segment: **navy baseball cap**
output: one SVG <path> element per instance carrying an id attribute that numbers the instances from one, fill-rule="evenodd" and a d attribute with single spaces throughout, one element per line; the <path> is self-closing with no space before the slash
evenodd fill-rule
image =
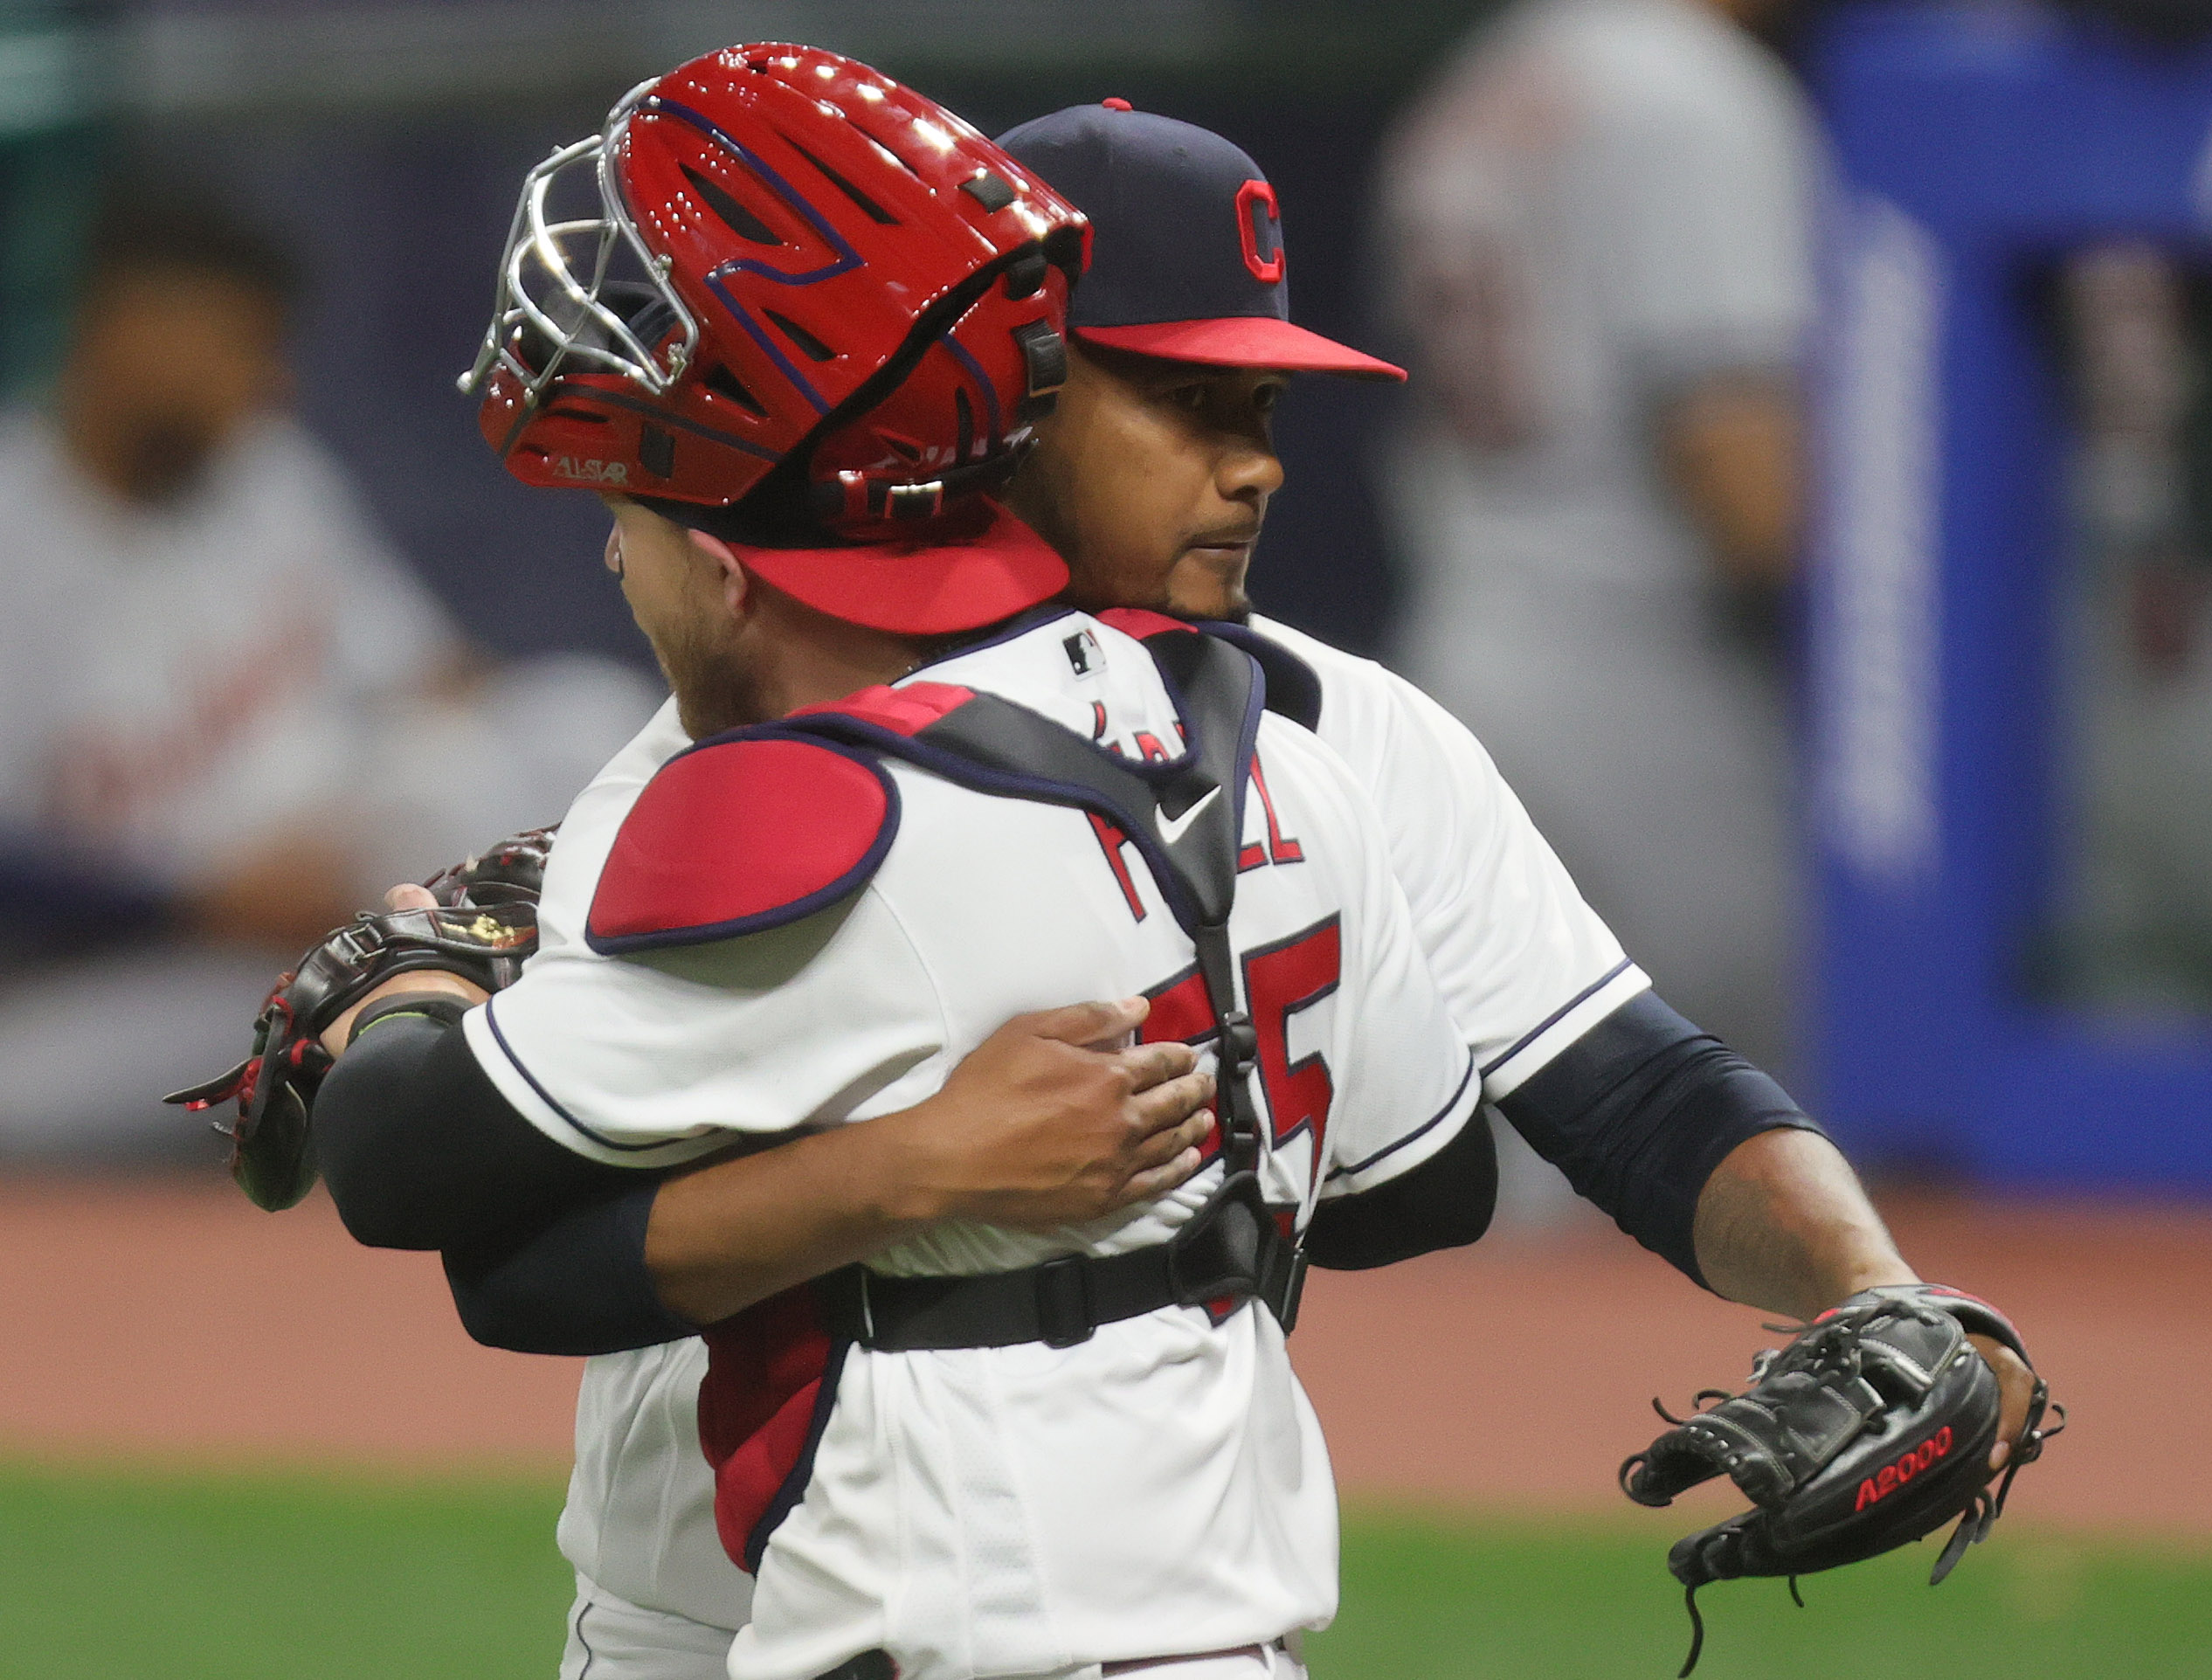
<path id="1" fill-rule="evenodd" d="M 1090 264 L 1071 298 L 1068 325 L 1085 342 L 1178 361 L 1403 380 L 1403 370 L 1291 323 L 1289 317 L 1282 223 L 1275 193 L 1249 156 L 1225 138 L 1192 124 L 1132 109 L 1125 100 L 1109 100 L 1099 105 L 1068 107 L 1018 127 L 998 138 L 999 146 L 1088 215 L 1093 229 Z"/>

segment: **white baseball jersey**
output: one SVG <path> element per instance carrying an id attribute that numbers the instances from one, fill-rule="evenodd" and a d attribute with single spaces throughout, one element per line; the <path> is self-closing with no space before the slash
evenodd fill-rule
<path id="1" fill-rule="evenodd" d="M 416 685 L 459 641 L 444 612 L 379 536 L 326 451 L 294 422 L 273 415 L 246 426 L 212 465 L 207 485 L 170 507 L 136 509 L 99 490 L 73 466 L 49 420 L 19 411 L 0 420 L 0 581 L 17 605 L 0 639 L 0 822 L 113 847 L 157 877 L 190 883 L 223 867 L 233 847 L 321 814 L 358 777 L 377 704 Z"/>
<path id="2" fill-rule="evenodd" d="M 1341 753 L 1380 812 L 1393 869 L 1410 900 L 1416 933 L 1462 1040 L 1472 1048 L 1488 1098 L 1500 1098 L 1648 984 L 1586 905 L 1472 736 L 1432 702 L 1388 671 L 1279 625 L 1259 621 L 1256 627 L 1309 662 L 1322 680 L 1321 739 Z M 632 1656 L 619 1673 L 659 1680 L 713 1672 L 697 1654 L 700 1626 L 735 1629 L 747 1621 L 753 1581 L 728 1560 L 715 1531 L 712 1480 L 698 1444 L 697 1390 L 707 1365 L 703 1344 L 695 1339 L 594 1359 L 587 1364 L 579 1400 L 576 1468 L 559 1532 L 563 1553 L 603 1594 L 579 1597 L 587 1640 L 600 1599 L 615 1594 L 628 1619 L 619 1632 Z M 549 900 L 573 901 L 588 889 L 605 847 L 570 847 L 570 837 L 605 831 L 665 760 L 688 745 L 668 706 L 578 801 L 549 877 Z M 656 1615 L 668 1633 L 656 1661 L 650 1631 Z M 573 937 L 549 921 L 547 943 Z"/>
<path id="3" fill-rule="evenodd" d="M 418 878 L 500 833 L 547 820 L 654 707 L 655 690 L 626 667 L 579 654 L 506 667 L 462 704 L 420 697 L 425 681 L 460 650 L 460 634 L 435 598 L 384 542 L 327 450 L 289 418 L 266 415 L 241 427 L 211 463 L 205 483 L 160 508 L 131 506 L 87 479 L 43 414 L 0 412 L 0 815 L 1 832 L 103 858 L 167 889 L 190 890 L 222 879 L 246 855 L 283 839 L 343 847 L 344 888 L 368 904 L 395 880 Z M 266 959 L 181 944 L 147 950 L 124 963 L 93 954 L 0 1002 L 0 1152 L 68 1158 L 168 1151 L 176 1121 L 156 1099 L 235 1057 L 242 1003 L 266 985 Z"/>
<path id="4" fill-rule="evenodd" d="M 1103 1327 L 1082 1345 L 847 1354 L 798 1502 L 770 1538 L 729 1669 L 736 1680 L 807 1680 L 861 1649 L 886 1648 L 914 1680 L 1045 1673 L 1088 1663 L 1241 1646 L 1329 1621 L 1336 1604 L 1336 1512 L 1325 1449 L 1270 1315 L 1249 1307 L 1217 1325 L 1198 1308 L 1171 1308 Z M 911 1106 L 1010 1015 L 1096 997 L 1153 992 L 1179 1034 L 1212 1025 L 1187 1007 L 1192 947 L 1131 848 L 1080 811 L 971 792 L 895 760 L 896 833 L 867 884 L 833 907 L 769 931 L 610 958 L 574 936 L 626 892 L 627 870 L 667 867 L 645 840 L 616 841 L 620 801 L 586 802 L 564 828 L 541 916 L 551 937 L 521 982 L 467 1018 L 469 1041 L 507 1099 L 558 1143 L 603 1162 L 674 1162 L 749 1134 L 854 1122 Z M 1367 1190 L 1421 1164 L 1473 1118 L 1483 1087 L 1422 958 L 1371 805 L 1338 757 L 1313 736 L 1273 716 L 1262 720 L 1232 934 L 1259 1040 L 1267 1199 L 1307 1220 L 1319 1199 Z M 1169 757 L 1179 719 L 1149 653 L 1119 631 L 1068 612 L 906 680 L 1002 694 L 1129 757 Z M 868 1262 L 895 1275 L 1000 1272 L 1072 1252 L 1107 1255 L 1162 1243 L 1200 1208 L 1221 1176 L 1218 1163 L 1169 1196 L 1088 1225 L 1035 1234 L 957 1221 L 916 1234 Z M 667 849 L 711 856 L 716 825 L 687 817 Z"/>
<path id="5" fill-rule="evenodd" d="M 10 606 L 0 618 L 0 826 L 114 853 L 156 880 L 187 888 L 221 875 L 241 852 L 295 830 L 344 838 L 365 902 L 395 880 L 418 877 L 494 834 L 545 820 L 654 708 L 654 689 L 629 668 L 591 654 L 550 655 L 502 667 L 464 701 L 420 693 L 463 646 L 444 608 L 384 539 L 327 450 L 290 418 L 266 415 L 242 427 L 211 464 L 206 483 L 170 506 L 133 508 L 85 479 L 45 417 L 20 411 L 0 418 L 0 587 Z"/>

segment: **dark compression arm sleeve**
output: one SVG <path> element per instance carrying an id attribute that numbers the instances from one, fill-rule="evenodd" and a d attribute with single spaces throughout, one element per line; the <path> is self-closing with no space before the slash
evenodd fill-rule
<path id="1" fill-rule="evenodd" d="M 643 1259 L 646 1229 L 659 1176 L 589 1161 L 550 1140 L 510 1105 L 482 1071 L 459 1027 L 423 1016 L 395 1015 L 377 1022 L 354 1043 L 324 1082 L 315 1104 L 315 1158 L 349 1233 L 369 1246 L 442 1250 L 462 1320 L 477 1340 L 520 1351 L 570 1354 L 607 1352 L 681 1338 L 695 1330 L 661 1305 Z"/>
<path id="2" fill-rule="evenodd" d="M 445 1251 L 446 1276 L 464 1325 L 479 1343 L 525 1352 L 584 1357 L 680 1340 L 697 1333 L 698 1329 L 661 1304 L 645 1261 L 646 1233 L 659 1182 L 658 1176 L 606 1193 L 518 1235 Z"/>
<path id="3" fill-rule="evenodd" d="M 1418 1166 L 1363 1193 L 1322 1200 L 1310 1222 L 1305 1244 L 1310 1263 L 1327 1269 L 1363 1269 L 1393 1263 L 1438 1249 L 1473 1243 L 1485 1233 L 1494 1209 L 1498 1176 L 1494 1142 L 1486 1112 L 1478 1109 L 1448 1144 Z"/>
<path id="4" fill-rule="evenodd" d="M 1577 1192 L 1614 1218 L 1625 1232 L 1703 1285 L 1692 1235 L 1699 1196 L 1715 1169 L 1737 1145 L 1758 1133 L 1785 1127 L 1821 1131 L 1775 1082 L 1648 992 L 1623 1005 L 1564 1051 L 1497 1105 L 1538 1153 L 1561 1169 Z"/>

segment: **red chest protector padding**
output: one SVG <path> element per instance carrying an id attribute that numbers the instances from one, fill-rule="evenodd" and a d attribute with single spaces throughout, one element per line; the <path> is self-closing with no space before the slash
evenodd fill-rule
<path id="1" fill-rule="evenodd" d="M 709 738 L 670 760 L 647 785 L 622 825 L 599 880 L 587 922 L 586 943 L 603 954 L 707 943 L 775 928 L 816 913 L 856 891 L 879 868 L 897 832 L 901 808 L 895 784 L 874 755 L 771 723 Z M 828 708 L 901 735 L 913 735 L 973 697 L 971 690 L 947 684 L 915 683 L 900 689 L 870 688 Z"/>
<path id="2" fill-rule="evenodd" d="M 899 826 L 900 806 L 894 782 L 874 760 L 814 740 L 750 735 L 704 743 L 672 759 L 647 785 L 621 826 L 599 880 L 587 922 L 586 943 L 603 955 L 709 942 L 777 927 L 813 914 L 850 894 L 873 875 Z"/>

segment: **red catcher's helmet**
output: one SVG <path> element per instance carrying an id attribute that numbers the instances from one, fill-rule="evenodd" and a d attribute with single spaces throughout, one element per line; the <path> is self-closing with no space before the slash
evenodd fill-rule
<path id="1" fill-rule="evenodd" d="M 603 133 L 557 150 L 527 177 L 501 265 L 496 312 L 463 391 L 482 396 L 479 425 L 515 476 L 535 486 L 616 491 L 734 543 L 822 555 L 838 544 L 935 542 L 948 510 L 969 543 L 1004 543 L 978 527 L 1013 523 L 966 497 L 1004 481 L 1065 377 L 1065 299 L 1086 255 L 1087 224 L 1081 214 L 957 115 L 863 65 L 810 46 L 749 44 L 705 56 L 634 90 L 612 108 Z M 809 588 L 795 552 L 763 575 L 826 612 L 886 628 L 936 631 L 970 627 L 992 599 L 962 607 L 919 577 L 897 584 L 887 555 L 872 556 L 871 583 Z M 872 618 L 854 588 L 931 598 Z M 1057 590 L 1032 584 L 1005 615 Z"/>

